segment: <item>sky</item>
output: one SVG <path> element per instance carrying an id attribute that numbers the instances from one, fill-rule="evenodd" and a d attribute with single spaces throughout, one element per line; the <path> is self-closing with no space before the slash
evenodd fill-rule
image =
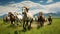
<path id="1" fill-rule="evenodd" d="M 31 14 L 35 14 L 41 11 L 44 13 L 52 13 L 50 12 L 55 13 L 59 13 L 60 11 L 60 0 L 0 0 L 0 16 L 5 14 L 9 12 L 16 12 L 14 11 L 18 12 L 22 12 L 22 7 L 25 6 L 29 8 L 30 10 L 29 11 L 33 13 Z"/>

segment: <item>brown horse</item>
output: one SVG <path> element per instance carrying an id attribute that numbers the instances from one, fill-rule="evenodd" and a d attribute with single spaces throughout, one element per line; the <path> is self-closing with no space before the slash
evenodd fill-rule
<path id="1" fill-rule="evenodd" d="M 7 16 L 6 15 L 3 19 L 4 22 L 6 22 L 10 21 L 10 18 Z"/>
<path id="2" fill-rule="evenodd" d="M 10 18 L 11 25 L 12 23 L 14 26 L 15 19 L 16 21 L 16 16 L 13 15 L 12 12 L 9 12 L 8 15 Z"/>
<path id="3" fill-rule="evenodd" d="M 44 24 L 44 22 L 48 22 L 47 21 L 43 15 L 42 11 L 41 13 L 40 11 L 38 18 L 38 27 L 39 29 L 41 25 L 41 28 Z"/>

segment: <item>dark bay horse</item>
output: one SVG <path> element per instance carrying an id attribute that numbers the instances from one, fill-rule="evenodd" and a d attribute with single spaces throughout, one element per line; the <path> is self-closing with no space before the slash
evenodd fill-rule
<path id="1" fill-rule="evenodd" d="M 18 23 L 18 20 L 20 22 L 19 18 L 16 18 L 18 17 L 13 14 L 11 13 L 13 12 L 9 12 L 8 15 L 3 18 L 3 21 L 6 22 L 11 22 L 11 24 L 15 24 L 13 23 L 16 22 Z M 21 16 L 20 17 L 21 19 Z M 17 25 L 18 25 L 18 24 L 17 23 Z"/>
<path id="2" fill-rule="evenodd" d="M 9 12 L 8 15 L 10 18 L 11 25 L 12 23 L 14 26 L 15 19 L 16 21 L 16 16 L 13 15 L 12 12 Z"/>
<path id="3" fill-rule="evenodd" d="M 47 25 L 51 25 L 52 21 L 52 16 L 49 14 L 48 20 L 49 24 Z"/>
<path id="4" fill-rule="evenodd" d="M 44 17 L 42 12 L 40 12 L 38 18 L 38 25 L 39 23 L 38 28 L 39 28 L 43 26 L 44 24 L 44 22 L 48 21 L 44 19 L 46 18 Z"/>

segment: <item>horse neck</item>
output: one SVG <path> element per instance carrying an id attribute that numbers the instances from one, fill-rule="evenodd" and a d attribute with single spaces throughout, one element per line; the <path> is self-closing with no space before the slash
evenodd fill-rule
<path id="1" fill-rule="evenodd" d="M 27 13 L 25 12 L 22 14 L 27 17 Z"/>

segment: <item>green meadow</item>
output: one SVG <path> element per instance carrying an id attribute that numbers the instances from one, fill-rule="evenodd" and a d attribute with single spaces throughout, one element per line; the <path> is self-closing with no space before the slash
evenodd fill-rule
<path id="1" fill-rule="evenodd" d="M 30 30 L 28 30 L 25 32 L 22 31 L 22 26 L 20 25 L 14 26 L 10 26 L 9 22 L 7 23 L 3 22 L 2 18 L 1 20 L 0 18 L 0 34 L 60 34 L 60 18 L 56 18 L 56 20 L 54 17 L 52 24 L 51 25 L 47 25 L 38 29 L 36 28 L 35 27 Z"/>

